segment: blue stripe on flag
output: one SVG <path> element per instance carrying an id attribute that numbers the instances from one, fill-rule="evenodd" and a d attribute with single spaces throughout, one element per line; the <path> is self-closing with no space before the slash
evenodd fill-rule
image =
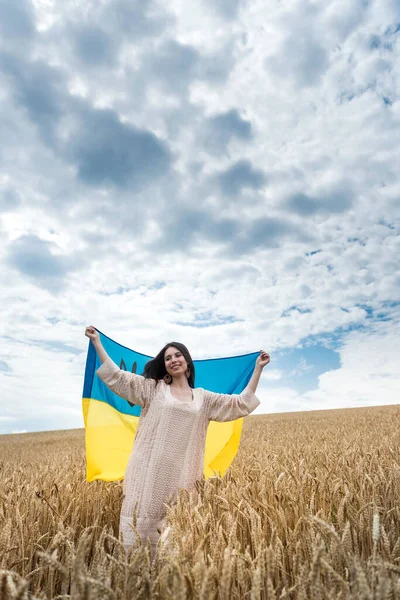
<path id="1" fill-rule="evenodd" d="M 240 394 L 250 379 L 259 352 L 230 357 L 195 360 L 195 387 L 202 387 L 208 390 L 220 393 L 233 394 Z M 84 383 L 83 398 L 90 398 L 107 403 L 121 413 L 134 416 L 140 416 L 141 406 L 130 406 L 128 402 L 115 394 L 96 376 L 95 372 L 101 364 L 91 340 L 89 344 Z M 154 357 L 134 351 L 116 342 L 98 330 L 104 348 L 109 356 L 119 367 L 131 372 L 142 374 L 146 363 Z"/>

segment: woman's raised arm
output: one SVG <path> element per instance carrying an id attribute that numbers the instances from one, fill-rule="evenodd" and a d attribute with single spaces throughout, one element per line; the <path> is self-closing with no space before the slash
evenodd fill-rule
<path id="1" fill-rule="evenodd" d="M 248 384 L 240 394 L 219 394 L 205 390 L 204 400 L 205 404 L 205 408 L 209 419 L 215 421 L 224 422 L 234 420 L 248 415 L 255 410 L 260 403 L 260 401 L 255 394 L 263 368 L 270 362 L 270 354 L 261 349 L 260 354 L 257 358 L 252 376 Z"/>
<path id="2" fill-rule="evenodd" d="M 104 348 L 101 342 L 99 334 L 93 325 L 88 327 L 86 327 L 85 334 L 92 342 L 94 346 L 99 358 L 102 363 L 106 361 L 109 357 Z"/>
<path id="3" fill-rule="evenodd" d="M 90 338 L 95 348 L 102 365 L 96 371 L 97 376 L 104 382 L 111 391 L 128 401 L 131 405 L 135 404 L 144 407 L 150 402 L 155 392 L 156 380 L 122 370 L 114 362 L 107 354 L 100 340 L 100 337 L 94 326 L 86 327 L 85 335 Z"/>

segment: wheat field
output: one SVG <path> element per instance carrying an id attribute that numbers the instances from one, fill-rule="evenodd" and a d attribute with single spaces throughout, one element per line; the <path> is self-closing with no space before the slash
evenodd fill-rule
<path id="1" fill-rule="evenodd" d="M 400 599 L 400 406 L 377 407 L 248 417 L 245 421 L 240 449 L 226 477 L 200 481 L 194 494 L 181 490 L 177 503 L 168 510 L 169 535 L 165 543 L 161 540 L 156 558 L 152 561 L 147 546 L 140 546 L 127 558 L 117 536 L 122 492 L 121 483 L 85 482 L 84 431 L 76 430 L 0 436 L 0 599 L 149 599 L 280 599 Z"/>

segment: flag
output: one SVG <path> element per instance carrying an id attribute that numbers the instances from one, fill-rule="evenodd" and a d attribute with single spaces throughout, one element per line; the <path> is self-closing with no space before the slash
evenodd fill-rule
<path id="1" fill-rule="evenodd" d="M 132 406 L 125 400 L 113 393 L 95 373 L 101 364 L 92 342 L 89 342 L 85 373 L 82 403 L 85 428 L 86 458 L 86 473 L 88 481 L 101 480 L 110 481 L 123 479 L 128 460 L 131 452 L 141 409 L 138 405 Z M 195 386 L 219 393 L 236 394 L 241 393 L 250 380 L 258 352 L 233 357 L 198 360 L 193 361 L 195 366 Z M 204 476 L 208 478 L 217 474 L 223 476 L 232 462 L 239 446 L 243 422 L 243 418 L 224 423 L 210 421 L 207 434 L 204 463 Z M 98 332 L 105 351 L 119 368 L 142 375 L 146 363 L 154 357 L 137 352 L 119 344 L 102 333 Z"/>

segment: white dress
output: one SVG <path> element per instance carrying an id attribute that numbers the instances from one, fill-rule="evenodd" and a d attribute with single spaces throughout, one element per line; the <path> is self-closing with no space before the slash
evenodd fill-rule
<path id="1" fill-rule="evenodd" d="M 187 402 L 180 401 L 172 395 L 170 387 L 162 379 L 158 383 L 153 379 L 147 379 L 140 375 L 121 370 L 111 359 L 107 359 L 96 373 L 113 392 L 129 401 L 142 407 L 134 443 L 125 474 L 123 489 L 123 501 L 120 518 L 120 531 L 126 550 L 135 543 L 135 535 L 131 526 L 135 505 L 137 506 L 137 529 L 144 543 L 149 537 L 154 552 L 161 531 L 165 524 L 166 508 L 163 504 L 175 500 L 179 488 L 192 489 L 196 480 L 202 478 L 206 436 L 209 421 L 231 421 L 248 415 L 259 405 L 260 401 L 248 386 L 239 394 L 219 394 L 199 388 L 192 389 L 194 400 Z"/>

